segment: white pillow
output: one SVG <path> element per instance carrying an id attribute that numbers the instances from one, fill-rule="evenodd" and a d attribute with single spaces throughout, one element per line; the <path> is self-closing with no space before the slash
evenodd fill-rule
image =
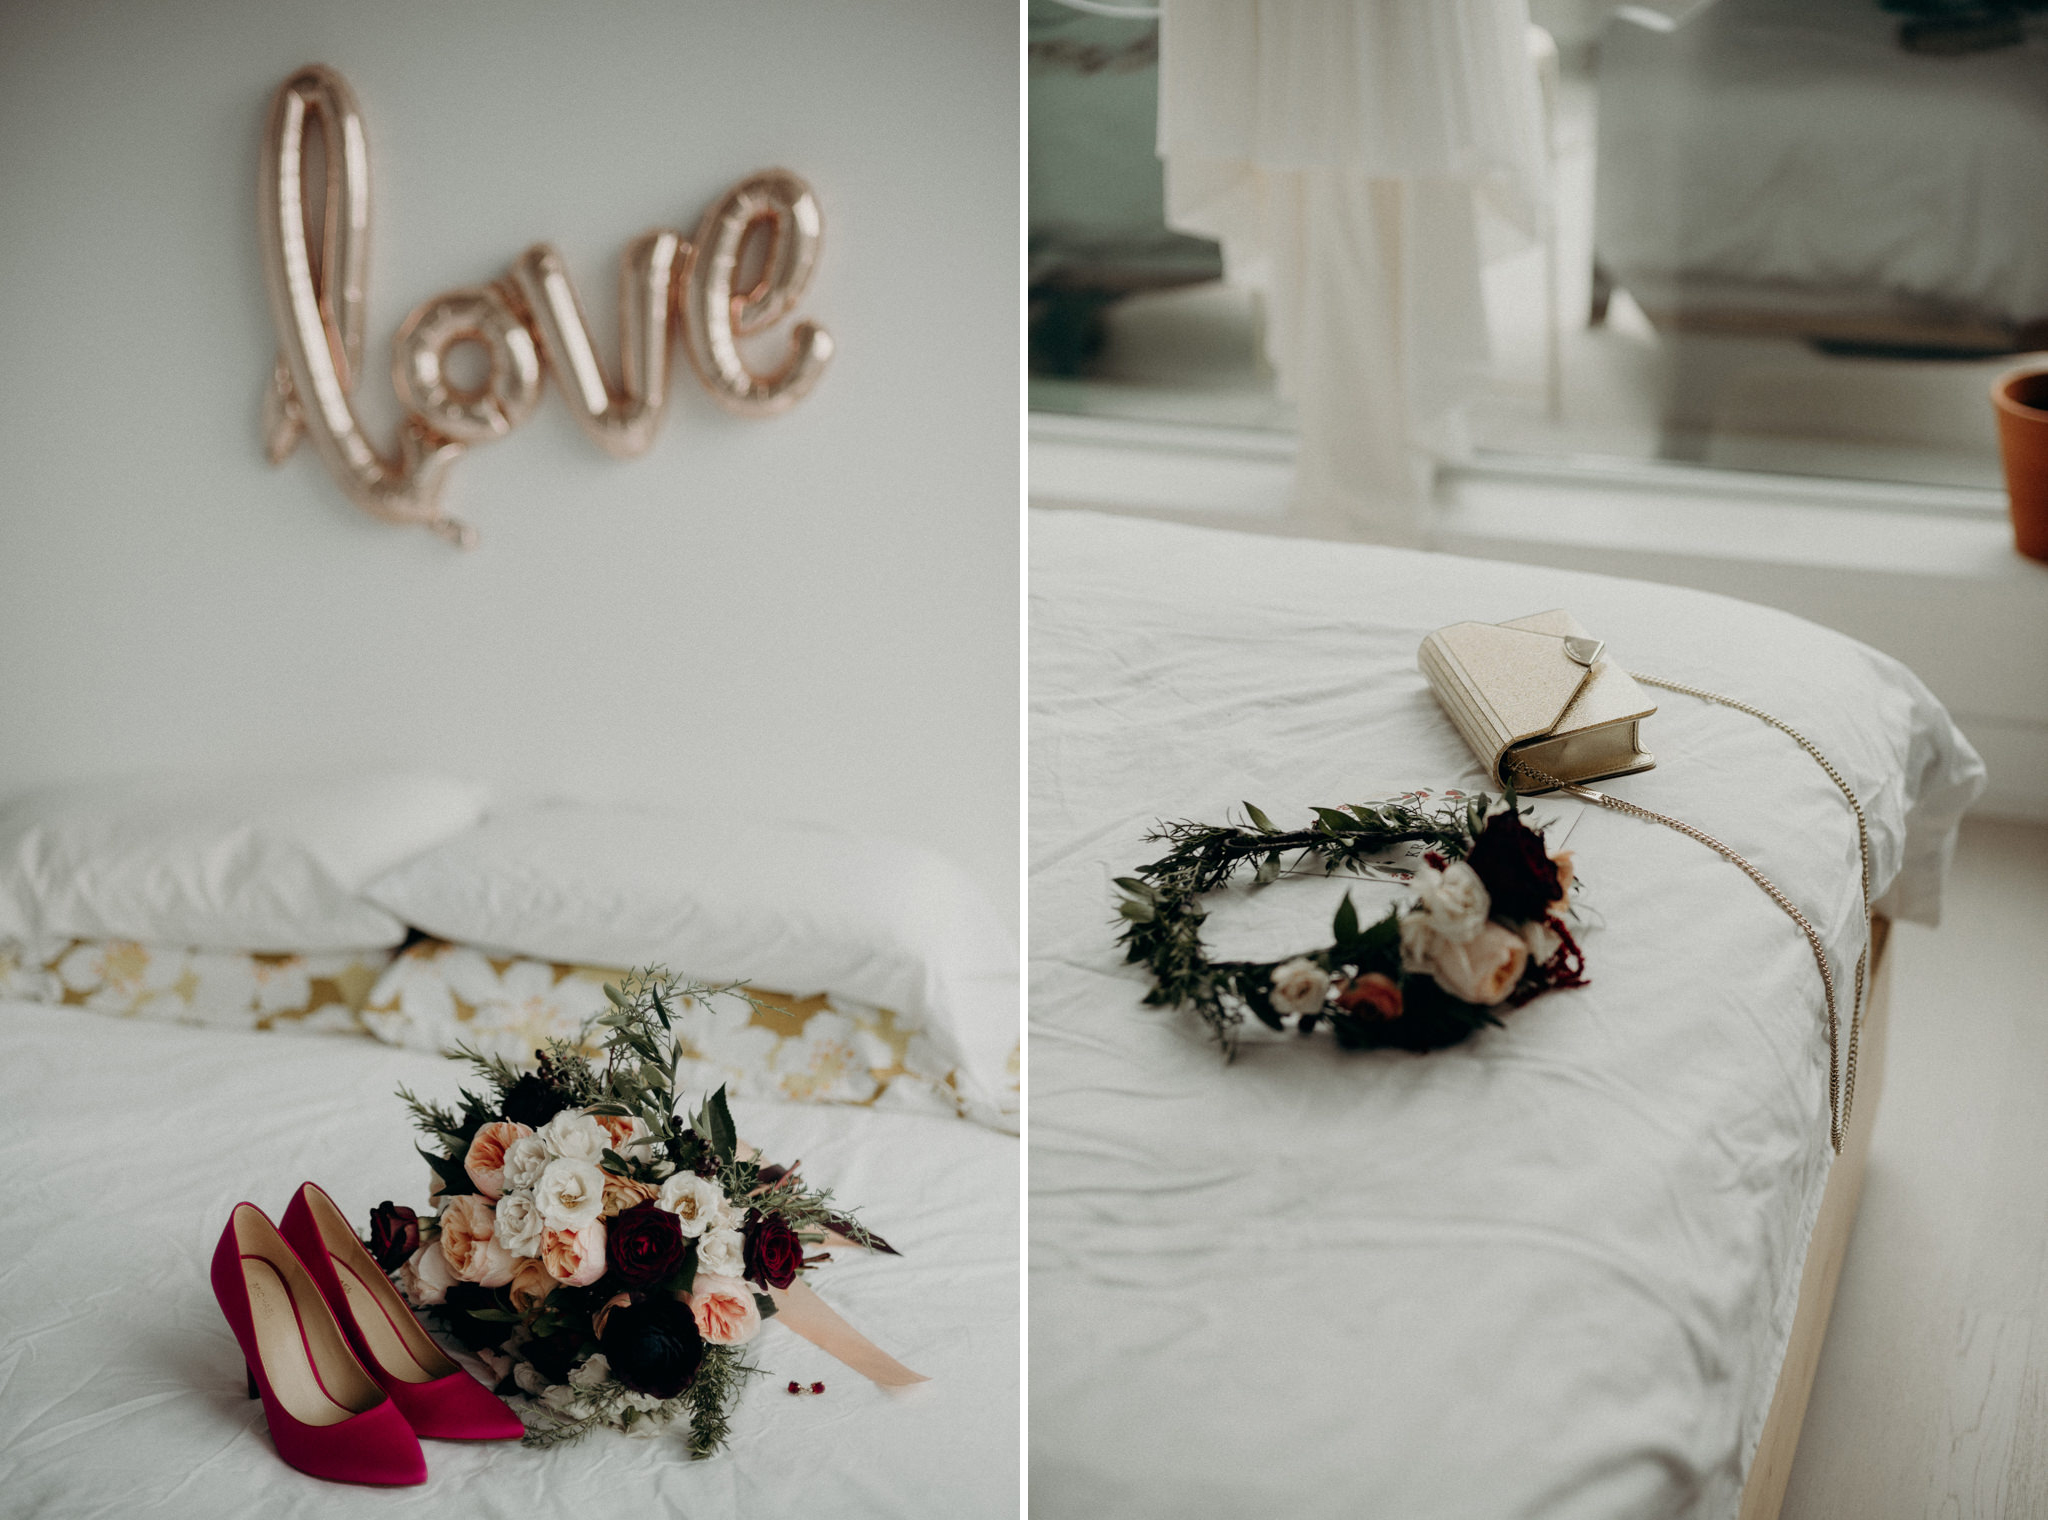
<path id="1" fill-rule="evenodd" d="M 26 942 L 71 938 L 279 953 L 392 946 L 404 939 L 404 925 L 359 892 L 370 877 L 476 823 L 487 799 L 480 787 L 435 776 L 386 772 L 338 776 L 200 777 L 162 775 L 46 787 L 0 803 L 0 938 Z"/>
<path id="2" fill-rule="evenodd" d="M 711 981 L 740 980 L 801 995 L 828 992 L 897 1010 L 914 1019 L 990 1095 L 1010 1086 L 1020 1030 L 1018 952 L 1014 937 L 970 879 L 946 858 L 917 847 L 855 835 L 618 807 L 554 805 L 499 815 L 372 881 L 366 895 L 408 923 L 443 939 L 557 963 L 629 967 L 664 964 L 680 975 Z"/>

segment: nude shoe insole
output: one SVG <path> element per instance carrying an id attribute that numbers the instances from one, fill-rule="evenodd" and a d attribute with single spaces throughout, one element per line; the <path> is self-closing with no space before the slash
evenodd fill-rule
<path id="1" fill-rule="evenodd" d="M 422 1331 L 410 1313 L 401 1305 L 387 1306 L 375 1289 L 381 1285 L 386 1296 L 394 1292 L 381 1277 L 373 1284 L 364 1280 L 351 1263 L 338 1257 L 332 1258 L 338 1280 L 358 1328 L 375 1360 L 387 1374 L 409 1383 L 426 1383 L 460 1370 Z"/>
<path id="2" fill-rule="evenodd" d="M 258 1355 L 273 1394 L 295 1420 L 312 1427 L 338 1424 L 363 1411 L 342 1404 L 329 1394 L 313 1364 L 302 1319 L 284 1275 L 268 1260 L 259 1256 L 243 1256 L 242 1261 Z M 362 1390 L 343 1388 L 360 1395 Z M 371 1397 L 365 1407 L 377 1401 Z"/>

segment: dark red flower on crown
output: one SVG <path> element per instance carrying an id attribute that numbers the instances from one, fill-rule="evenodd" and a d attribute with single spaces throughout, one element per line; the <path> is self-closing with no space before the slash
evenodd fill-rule
<path id="1" fill-rule="evenodd" d="M 373 1259 L 388 1273 L 396 1270 L 419 1249 L 420 1234 L 416 1210 L 386 1200 L 371 1212 L 369 1238 L 365 1243 Z"/>
<path id="2" fill-rule="evenodd" d="M 1503 811 L 1487 821 L 1466 859 L 1482 881 L 1491 899 L 1491 917 L 1517 923 L 1542 919 L 1562 894 L 1558 869 L 1545 850 L 1541 835 L 1529 828 L 1515 812 Z"/>

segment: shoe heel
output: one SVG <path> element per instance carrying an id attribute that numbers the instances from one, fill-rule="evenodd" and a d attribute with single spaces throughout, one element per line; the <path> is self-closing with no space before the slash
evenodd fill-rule
<path id="1" fill-rule="evenodd" d="M 422 1484 L 428 1476 L 418 1440 L 396 1405 L 360 1364 L 305 1264 L 259 1209 L 244 1202 L 232 1209 L 211 1268 L 214 1293 L 244 1356 L 247 1392 L 263 1399 L 269 1436 L 281 1460 L 314 1477 L 337 1481 L 390 1485 Z"/>

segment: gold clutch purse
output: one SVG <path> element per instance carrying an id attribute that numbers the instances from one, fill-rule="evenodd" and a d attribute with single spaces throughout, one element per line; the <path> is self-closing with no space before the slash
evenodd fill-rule
<path id="1" fill-rule="evenodd" d="M 1872 879 L 1867 821 L 1856 793 L 1816 746 L 1785 722 L 1760 709 L 1726 696 L 1653 676 L 1633 676 L 1607 657 L 1604 642 L 1594 638 L 1567 612 L 1559 609 L 1497 624 L 1458 622 L 1425 637 L 1418 662 L 1443 710 L 1498 784 L 1525 795 L 1558 790 L 1585 802 L 1674 829 L 1708 847 L 1739 868 L 1796 924 L 1809 944 L 1823 985 L 1829 1052 L 1830 1142 L 1839 1155 L 1851 1115 L 1870 949 Z M 1843 794 L 1856 819 L 1866 937 L 1856 968 L 1846 1064 L 1841 1058 L 1835 978 L 1820 934 L 1807 915 L 1747 858 L 1692 824 L 1586 787 L 1587 782 L 1651 769 L 1656 759 L 1641 747 L 1639 724 L 1658 709 L 1643 693 L 1644 684 L 1739 710 L 1783 732 L 1808 753 Z"/>
<path id="2" fill-rule="evenodd" d="M 1532 782 L 1531 771 L 1568 783 L 1580 783 L 1643 771 L 1655 766 L 1655 757 L 1641 747 L 1639 724 L 1658 710 L 1639 685 L 1567 611 L 1556 610 L 1496 624 L 1465 622 L 1438 629 L 1422 642 L 1418 662 L 1438 700 L 1474 753 L 1485 762 L 1495 781 L 1528 794 L 1551 789 Z"/>

